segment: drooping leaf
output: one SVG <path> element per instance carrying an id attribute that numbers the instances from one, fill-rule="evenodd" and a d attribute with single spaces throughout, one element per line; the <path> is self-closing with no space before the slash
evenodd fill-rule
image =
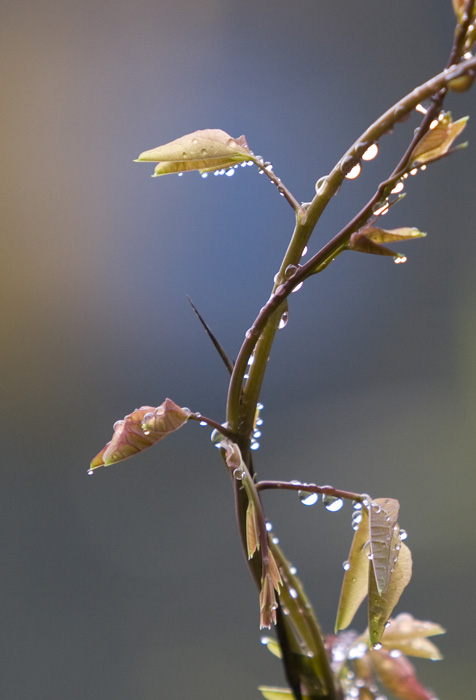
<path id="1" fill-rule="evenodd" d="M 401 543 L 397 532 L 395 532 L 392 548 L 393 549 L 400 544 L 401 548 L 394 570 L 391 574 L 387 589 L 382 595 L 379 593 L 375 576 L 374 567 L 369 567 L 369 631 L 370 643 L 372 646 L 380 643 L 386 624 L 403 591 L 411 579 L 412 569 L 412 560 L 410 551 L 403 541 Z"/>
<path id="2" fill-rule="evenodd" d="M 192 171 L 209 172 L 214 170 L 231 168 L 238 163 L 246 162 L 253 159 L 253 155 L 248 146 L 245 137 L 241 136 L 235 139 L 225 132 L 219 129 L 206 129 L 193 132 L 161 146 L 141 153 L 136 162 L 156 162 L 155 176 Z"/>
<path id="3" fill-rule="evenodd" d="M 430 690 L 426 688 L 418 681 L 415 669 L 409 660 L 403 655 L 393 655 L 385 649 L 377 651 L 372 651 L 370 655 L 373 668 L 377 677 L 395 696 L 401 700 L 436 700 L 435 694 Z"/>
<path id="4" fill-rule="evenodd" d="M 400 540 L 394 536 L 398 518 L 399 508 L 399 503 L 396 499 L 382 498 L 373 500 L 370 505 L 369 512 L 370 547 L 372 564 L 379 594 L 383 594 L 387 588 L 389 582 L 391 571 L 395 566 L 394 558 L 398 557 Z"/>
<path id="5" fill-rule="evenodd" d="M 447 153 L 456 139 L 464 129 L 469 117 L 464 117 L 453 123 L 451 113 L 447 112 L 438 122 L 436 126 L 428 131 L 418 144 L 412 154 L 412 163 L 424 164 L 440 158 Z"/>
<path id="6" fill-rule="evenodd" d="M 384 648 L 390 651 L 395 650 L 399 651 L 405 654 L 433 660 L 438 660 L 443 657 L 437 647 L 426 638 L 435 635 L 443 634 L 445 631 L 441 626 L 433 622 L 416 620 L 413 616 L 407 613 L 402 613 L 390 621 L 391 624 L 386 628 L 381 641 Z"/>
<path id="7" fill-rule="evenodd" d="M 349 626 L 368 591 L 368 582 L 370 561 L 369 560 L 369 542 L 370 538 L 368 510 L 362 507 L 362 518 L 355 533 L 351 547 L 348 562 L 344 576 L 338 609 L 335 630 L 342 630 Z"/>
<path id="8" fill-rule="evenodd" d="M 259 686 L 258 689 L 266 700 L 293 700 L 294 696 L 292 692 L 288 689 L 269 686 Z M 303 700 L 310 700 L 308 695 L 303 695 Z"/>
<path id="9" fill-rule="evenodd" d="M 181 408 L 168 397 L 159 407 L 144 406 L 125 416 L 123 420 L 117 421 L 114 425 L 114 433 L 112 438 L 91 462 L 90 469 L 93 470 L 102 466 L 108 466 L 128 458 L 162 440 L 165 436 L 181 427 L 186 423 L 191 414 L 190 410 Z"/>

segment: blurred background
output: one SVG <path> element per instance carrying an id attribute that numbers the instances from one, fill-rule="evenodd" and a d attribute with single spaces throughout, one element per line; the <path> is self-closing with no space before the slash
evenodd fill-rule
<path id="1" fill-rule="evenodd" d="M 265 157 L 299 200 L 310 201 L 316 182 L 380 112 L 445 66 L 455 24 L 450 1 L 261 0 L 135 0 L 2 0 L 0 31 L 2 75 L 1 244 L 2 391 L 0 513 L 0 697 L 45 700 L 259 699 L 258 683 L 281 684 L 280 664 L 259 643 L 257 596 L 244 562 L 236 530 L 231 486 L 205 429 L 193 424 L 130 462 L 87 476 L 88 463 L 112 435 L 112 423 L 142 404 L 158 405 L 166 398 L 223 421 L 228 375 L 185 299 L 188 293 L 229 353 L 235 358 L 245 332 L 268 296 L 293 225 L 292 210 L 256 168 L 239 169 L 234 178 L 189 176 L 151 179 L 153 165 L 132 163 L 139 153 L 199 128 L 222 128 L 234 136 L 245 133 L 252 151 Z M 288 327 L 278 333 L 263 391 L 263 436 L 255 464 L 261 478 L 299 479 L 401 500 L 401 518 L 414 558 L 414 577 L 397 610 L 442 623 L 449 633 L 437 640 L 447 660 L 417 663 L 423 681 L 443 699 L 473 700 L 475 543 L 476 303 L 474 212 L 476 129 L 471 120 L 464 135 L 471 146 L 407 182 L 407 198 L 388 214 L 385 226 L 419 226 L 429 237 L 399 247 L 409 262 L 349 253 L 291 297 Z M 342 575 L 352 535 L 349 505 L 333 515 L 319 506 L 304 508 L 293 494 L 265 494 L 265 507 L 284 549 L 298 569 L 325 629 L 332 632 Z M 356 181 L 346 183 L 324 216 L 310 247 L 315 252 L 361 207 L 392 168 L 418 123 L 415 117 L 380 142 L 380 153 Z M 447 100 L 455 118 L 476 111 L 476 90 Z"/>

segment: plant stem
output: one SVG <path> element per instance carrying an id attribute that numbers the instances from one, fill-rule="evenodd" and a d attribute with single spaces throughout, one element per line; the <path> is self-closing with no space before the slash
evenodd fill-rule
<path id="1" fill-rule="evenodd" d="M 279 481 L 265 480 L 267 481 L 260 481 L 256 483 L 256 488 L 258 492 L 271 489 L 280 490 L 305 491 L 305 492 L 321 494 L 330 496 L 337 498 L 349 500 L 361 503 L 370 497 L 366 494 L 360 494 L 338 489 L 328 485 L 320 486 L 313 484 Z"/>

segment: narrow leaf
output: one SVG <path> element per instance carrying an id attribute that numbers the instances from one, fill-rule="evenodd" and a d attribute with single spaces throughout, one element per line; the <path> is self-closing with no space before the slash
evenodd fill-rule
<path id="1" fill-rule="evenodd" d="M 362 231 L 365 235 L 368 238 L 375 243 L 382 244 L 380 243 L 399 242 L 407 240 L 413 240 L 414 238 L 425 237 L 427 234 L 414 227 L 404 227 L 388 230 L 376 227 L 368 227 Z"/>
<path id="2" fill-rule="evenodd" d="M 435 694 L 430 690 L 426 688 L 418 681 L 415 669 L 408 659 L 404 655 L 398 656 L 393 656 L 386 650 L 374 651 L 370 655 L 374 670 L 378 678 L 395 696 L 401 700 L 436 700 Z"/>
<path id="3" fill-rule="evenodd" d="M 259 686 L 258 689 L 262 694 L 266 700 L 293 700 L 294 696 L 291 690 L 288 689 L 269 686 Z M 307 695 L 302 695 L 303 700 L 310 700 L 310 697 Z"/>
<path id="4" fill-rule="evenodd" d="M 400 542 L 401 548 L 400 553 L 393 572 L 391 574 L 390 580 L 386 591 L 381 595 L 378 590 L 374 571 L 374 567 L 369 567 L 369 629 L 370 643 L 372 646 L 380 643 L 386 624 L 403 591 L 411 579 L 412 569 L 412 560 L 410 551 L 406 545 L 399 540 L 398 533 L 395 533 L 392 547 L 396 547 L 398 542 Z"/>
<path id="5" fill-rule="evenodd" d="M 368 546 L 370 537 L 368 511 L 363 507 L 361 523 L 355 533 L 351 547 L 348 562 L 348 567 L 345 572 L 341 592 L 335 628 L 336 632 L 349 626 L 368 591 L 368 580 L 370 563 L 368 558 L 369 552 Z"/>
<path id="6" fill-rule="evenodd" d="M 391 570 L 395 564 L 394 559 L 398 556 L 400 539 L 394 537 L 399 511 L 399 502 L 394 499 L 385 498 L 372 500 L 369 510 L 370 536 L 370 545 L 371 557 L 378 591 L 381 596 L 387 588 L 389 582 Z"/>
<path id="7" fill-rule="evenodd" d="M 256 510 L 253 502 L 249 500 L 246 516 L 246 529 L 247 549 L 248 559 L 251 559 L 260 546 L 259 533 L 259 525 L 256 516 Z"/>
<path id="8" fill-rule="evenodd" d="M 219 169 L 232 167 L 238 163 L 249 161 L 253 156 L 243 135 L 236 139 L 220 129 L 207 129 L 193 132 L 161 146 L 141 153 L 136 162 L 157 162 L 158 164 L 155 169 L 155 176 L 197 170 L 201 172 L 207 172 Z"/>
<path id="9" fill-rule="evenodd" d="M 453 123 L 450 113 L 448 111 L 433 129 L 429 130 L 416 147 L 412 155 L 412 162 L 422 164 L 430 162 L 443 156 L 448 152 L 456 138 L 459 136 L 464 129 L 469 117 L 464 117 Z"/>
<path id="10" fill-rule="evenodd" d="M 160 441 L 168 434 L 178 429 L 187 422 L 190 415 L 190 410 L 181 408 L 171 400 L 167 398 L 159 407 L 144 406 L 125 416 L 123 420 L 117 421 L 114 425 L 114 433 L 112 438 L 92 461 L 90 466 L 91 470 L 104 466 L 108 466 L 128 458 Z"/>

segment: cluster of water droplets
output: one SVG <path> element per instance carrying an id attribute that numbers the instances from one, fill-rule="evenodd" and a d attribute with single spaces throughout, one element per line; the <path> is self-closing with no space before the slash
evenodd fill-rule
<path id="1" fill-rule="evenodd" d="M 261 431 L 261 427 L 263 424 L 263 420 L 261 416 L 261 413 L 264 407 L 262 403 L 257 403 L 253 432 L 253 436 L 252 434 L 250 449 L 254 451 L 258 450 L 260 446 L 259 439 L 262 435 Z"/>
<path id="2" fill-rule="evenodd" d="M 306 487 L 314 486 L 313 484 L 309 484 L 305 482 L 301 482 L 294 480 L 290 483 L 302 487 L 298 492 L 298 497 L 301 503 L 306 506 L 313 506 L 319 502 L 319 493 L 312 490 L 306 489 Z M 321 496 L 321 501 L 325 508 L 330 512 L 337 512 L 343 507 L 344 501 L 338 497 L 324 493 Z"/>
<path id="3" fill-rule="evenodd" d="M 220 176 L 224 175 L 230 177 L 234 175 L 236 170 L 240 167 L 254 166 L 254 161 L 247 161 L 231 166 L 232 167 L 218 169 L 212 172 L 204 172 L 200 173 L 202 179 L 206 179 L 210 175 L 216 176 Z M 179 178 L 183 176 L 183 173 L 178 173 Z"/>

